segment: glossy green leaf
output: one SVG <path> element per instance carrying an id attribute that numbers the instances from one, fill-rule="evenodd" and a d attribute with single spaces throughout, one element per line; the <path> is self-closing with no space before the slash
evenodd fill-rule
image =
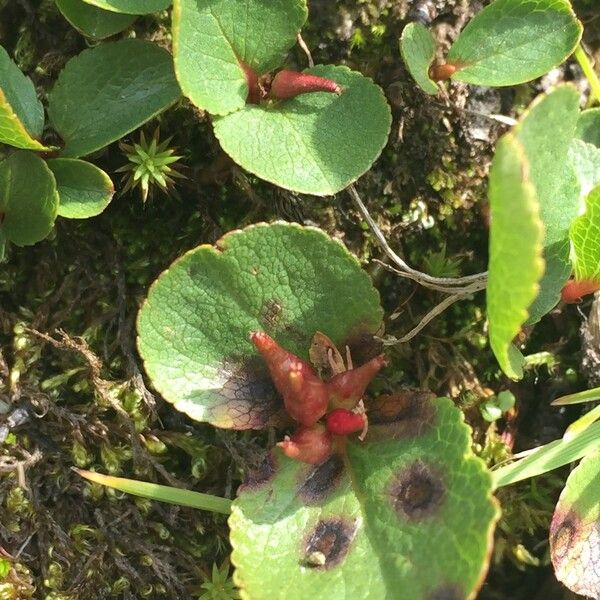
<path id="1" fill-rule="evenodd" d="M 323 92 L 302 94 L 293 99 L 263 106 L 248 105 L 242 110 L 214 120 L 214 131 L 224 150 L 241 166 L 260 177 L 281 187 L 303 193 L 318 195 L 334 194 L 348 186 L 369 169 L 387 142 L 391 124 L 391 112 L 382 90 L 369 79 L 343 66 L 321 66 L 304 71 L 334 80 L 345 88 L 341 95 Z"/>
<path id="2" fill-rule="evenodd" d="M 49 115 L 53 125 L 65 141 L 65 147 L 62 152 L 63 157 L 77 157 L 86 155 L 105 146 L 127 134 L 169 107 L 179 98 L 180 92 L 174 73 L 172 59 L 167 51 L 153 43 L 135 39 L 129 39 L 117 42 L 104 44 L 84 51 L 76 57 L 70 60 L 60 74 L 49 98 Z"/>
<path id="3" fill-rule="evenodd" d="M 370 429 L 365 443 L 349 441 L 346 453 L 335 454 L 320 465 L 309 465 L 287 458 L 276 449 L 261 470 L 239 489 L 230 520 L 234 580 L 245 598 L 256 600 L 303 600 L 307 598 L 429 600 L 435 598 L 473 598 L 487 569 L 497 508 L 490 493 L 491 479 L 482 462 L 471 454 L 469 428 L 464 424 L 461 412 L 447 399 L 432 400 L 407 394 L 379 400 L 377 405 L 369 407 Z"/>
<path id="4" fill-rule="evenodd" d="M 0 228 L 4 239 L 20 246 L 31 245 L 45 238 L 51 231 L 57 214 L 58 198 L 54 177 L 44 161 L 33 153 L 25 151 L 20 151 L 12 154 L 0 163 Z"/>
<path id="5" fill-rule="evenodd" d="M 475 16 L 467 25 L 449 51 L 446 61 L 459 67 L 453 79 L 484 86 L 509 86 L 532 80 L 546 73 L 564 61 L 575 49 L 582 35 L 583 27 L 576 18 L 568 0 L 495 0 Z"/>
<path id="6" fill-rule="evenodd" d="M 198 107 L 214 114 L 223 115 L 244 107 L 248 93 L 248 87 L 240 60 L 259 74 L 264 74 L 282 63 L 287 51 L 295 42 L 297 35 L 307 18 L 306 0 L 245 0 L 175 0 L 173 14 L 173 46 L 177 76 L 184 94 Z"/>
<path id="7" fill-rule="evenodd" d="M 580 200 L 580 206 L 584 206 L 586 198 L 591 191 L 600 184 L 600 148 L 578 139 L 574 139 L 569 150 L 569 158 L 579 184 Z"/>
<path id="8" fill-rule="evenodd" d="M 567 588 L 576 593 L 587 597 L 596 598 L 600 596 L 600 450 L 586 456 L 569 476 L 554 513 L 550 528 L 550 553 L 556 576 Z"/>
<path id="9" fill-rule="evenodd" d="M 82 34 L 95 40 L 104 39 L 122 31 L 130 26 L 135 20 L 137 16 L 120 14 L 101 9 L 86 3 L 82 0 L 55 0 L 60 11 L 70 24 Z"/>
<path id="10" fill-rule="evenodd" d="M 500 487 L 533 477 L 537 476 L 568 464 L 577 460 L 600 448 L 600 422 L 596 422 L 578 433 L 565 439 L 559 439 L 526 452 L 524 457 L 509 464 L 501 467 L 493 471 L 495 486 Z"/>
<path id="11" fill-rule="evenodd" d="M 538 283 L 543 273 L 542 246 L 543 231 L 535 189 L 529 178 L 529 166 L 522 146 L 512 134 L 507 134 L 498 143 L 490 172 L 489 187 L 491 225 L 489 248 L 489 270 L 487 292 L 487 304 L 490 344 L 503 371 L 513 379 L 522 378 L 524 357 L 511 343 L 529 316 L 527 310 L 539 291 Z"/>
<path id="12" fill-rule="evenodd" d="M 224 514 L 229 514 L 231 510 L 231 501 L 225 498 L 179 488 L 106 475 L 87 470 L 73 469 L 80 475 L 90 481 L 140 497 L 163 502 Z"/>
<path id="13" fill-rule="evenodd" d="M 9 56 L 2 46 L 0 46 L 0 142 L 19 148 L 42 151 L 49 149 L 36 139 L 41 137 L 44 125 L 44 112 L 42 104 L 37 97 L 35 89 L 31 80 L 23 74 Z"/>
<path id="14" fill-rule="evenodd" d="M 580 114 L 577 124 L 575 135 L 577 138 L 594 145 L 600 148 L 600 107 L 596 108 L 592 108 L 584 111 Z"/>
<path id="15" fill-rule="evenodd" d="M 600 400 L 600 387 L 599 387 L 563 396 L 558 398 L 551 403 L 553 406 L 557 406 L 575 404 L 583 403 L 591 401 Z"/>
<path id="16" fill-rule="evenodd" d="M 55 176 L 60 202 L 57 215 L 68 218 L 77 219 L 93 217 L 101 213 L 109 203 L 114 193 L 114 186 L 109 176 L 103 171 L 89 162 L 77 159 L 53 159 L 46 162 Z"/>
<path id="17" fill-rule="evenodd" d="M 249 340 L 249 332 L 257 330 L 266 331 L 288 350 L 306 358 L 312 337 L 317 330 L 326 333 L 337 345 L 354 347 L 361 336 L 375 333 L 381 325 L 382 315 L 378 295 L 369 277 L 342 245 L 319 230 L 285 223 L 262 224 L 228 234 L 214 246 L 201 246 L 187 253 L 162 274 L 152 286 L 138 317 L 138 345 L 146 370 L 154 385 L 166 399 L 195 419 L 238 429 L 260 428 L 281 418 L 282 402 L 274 389 L 263 361 Z"/>
<path id="18" fill-rule="evenodd" d="M 529 308 L 529 323 L 535 323 L 558 303 L 561 290 L 571 273 L 572 268 L 569 256 L 569 228 L 580 209 L 580 192 L 576 174 L 569 159 L 569 149 L 572 142 L 579 113 L 579 94 L 573 86 L 563 85 L 535 100 L 514 129 L 514 134 L 522 145 L 529 165 L 529 178 L 535 189 L 540 209 L 540 216 L 544 226 L 544 257 L 546 265 L 538 296 Z"/>
<path id="19" fill-rule="evenodd" d="M 167 8 L 171 5 L 171 0 L 83 0 L 85 3 L 107 11 L 136 15 L 140 15 L 147 14 L 163 10 Z"/>
<path id="20" fill-rule="evenodd" d="M 600 281 L 600 187 L 596 187 L 587 197 L 585 214 L 575 219 L 572 224 L 570 232 L 572 247 L 571 257 L 574 265 L 575 276 L 576 280 L 589 280 Z"/>
<path id="21" fill-rule="evenodd" d="M 435 82 L 430 79 L 429 74 L 429 70 L 435 57 L 436 50 L 434 38 L 431 33 L 425 26 L 418 22 L 410 22 L 404 29 L 400 41 L 400 48 L 403 60 L 411 75 L 416 82 L 423 91 L 431 95 L 437 94 L 439 90 Z"/>

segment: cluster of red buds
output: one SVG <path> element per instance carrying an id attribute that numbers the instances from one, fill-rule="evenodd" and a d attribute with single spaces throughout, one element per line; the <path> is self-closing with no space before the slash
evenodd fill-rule
<path id="1" fill-rule="evenodd" d="M 367 420 L 361 400 L 368 385 L 382 367 L 386 364 L 383 355 L 378 356 L 359 367 L 336 374 L 327 381 L 321 379 L 310 364 L 279 346 L 270 336 L 263 332 L 252 332 L 250 338 L 265 360 L 276 388 L 282 396 L 287 413 L 299 424 L 297 431 L 278 445 L 286 455 L 301 461 L 313 464 L 321 462 L 332 453 L 335 436 L 346 436 L 366 429 Z"/>
<path id="2" fill-rule="evenodd" d="M 253 69 L 243 63 L 242 66 L 245 73 L 249 91 L 248 93 L 247 102 L 253 104 L 258 104 L 262 99 L 269 98 L 277 100 L 287 100 L 302 94 L 314 92 L 326 92 L 340 95 L 343 90 L 341 86 L 333 80 L 310 74 L 284 69 L 280 71 L 273 77 L 269 75 L 259 77 Z"/>

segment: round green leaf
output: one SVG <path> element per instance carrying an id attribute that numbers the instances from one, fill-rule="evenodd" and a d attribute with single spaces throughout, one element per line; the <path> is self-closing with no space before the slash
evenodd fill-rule
<path id="1" fill-rule="evenodd" d="M 587 197 L 585 214 L 575 219 L 571 226 L 570 234 L 572 245 L 572 257 L 576 279 L 600 281 L 600 187 L 596 187 Z"/>
<path id="2" fill-rule="evenodd" d="M 600 598 L 600 504 L 599 500 L 600 480 L 600 451 L 587 455 L 570 474 L 555 510 L 550 529 L 550 551 L 556 577 L 573 592 L 592 598 Z"/>
<path id="3" fill-rule="evenodd" d="M 12 154 L 0 164 L 0 228 L 5 239 L 19 246 L 31 245 L 45 238 L 51 231 L 57 214 L 58 198 L 54 177 L 44 161 L 33 153 L 25 151 L 20 151 Z"/>
<path id="4" fill-rule="evenodd" d="M 429 74 L 429 70 L 434 60 L 436 51 L 435 42 L 431 33 L 425 26 L 418 22 L 410 22 L 404 29 L 400 41 L 400 48 L 402 57 L 411 75 L 422 90 L 431 95 L 437 94 L 439 90 L 435 82 L 430 79 Z"/>
<path id="5" fill-rule="evenodd" d="M 44 113 L 43 106 L 37 97 L 33 82 L 21 72 L 2 46 L 0 46 L 0 143 L 4 143 L 15 147 L 41 151 L 49 149 L 37 140 L 42 135 L 44 124 Z"/>
<path id="6" fill-rule="evenodd" d="M 539 289 L 538 283 L 543 273 L 542 247 L 543 227 L 540 218 L 535 189 L 528 177 L 528 165 L 523 148 L 512 134 L 507 134 L 498 143 L 490 172 L 489 183 L 490 210 L 492 226 L 490 231 L 488 284 L 486 293 L 490 343 L 502 370 L 512 379 L 522 378 L 523 356 L 511 343 L 528 317 L 527 309 L 535 298 Z"/>
<path id="7" fill-rule="evenodd" d="M 147 14 L 163 10 L 167 8 L 171 5 L 171 0 L 82 0 L 87 4 L 94 6 L 98 8 L 117 13 L 122 13 L 134 15 L 140 15 Z"/>
<path id="8" fill-rule="evenodd" d="M 514 129 L 514 134 L 523 147 L 529 167 L 529 178 L 535 189 L 540 209 L 540 215 L 544 228 L 544 256 L 546 267 L 537 298 L 529 308 L 529 323 L 535 323 L 558 303 L 561 290 L 571 273 L 572 268 L 569 258 L 569 227 L 579 212 L 581 203 L 579 185 L 577 177 L 569 158 L 569 153 L 579 115 L 579 93 L 572 85 L 562 85 L 536 99 Z"/>
<path id="9" fill-rule="evenodd" d="M 239 489 L 229 521 L 236 582 L 245 598 L 256 600 L 303 600 L 307 598 L 429 600 L 436 598 L 473 598 L 487 569 L 497 509 L 491 494 L 491 479 L 482 462 L 471 453 L 469 429 L 463 422 L 462 413 L 446 398 L 431 401 L 418 394 L 388 397 L 385 405 L 367 407 L 371 426 L 365 443 L 349 441 L 346 454 L 335 454 L 320 465 L 309 465 L 287 458 L 276 449 L 260 471 Z"/>
<path id="10" fill-rule="evenodd" d="M 101 213 L 110 202 L 114 193 L 114 187 L 112 181 L 106 173 L 89 162 L 76 159 L 51 159 L 46 162 L 55 176 L 60 202 L 57 215 L 68 218 L 77 219 L 93 217 Z"/>
<path id="11" fill-rule="evenodd" d="M 177 76 L 184 94 L 198 107 L 216 115 L 224 115 L 241 108 L 245 105 L 248 89 L 244 72 L 240 64 L 240 60 L 261 75 L 283 63 L 286 51 L 295 43 L 297 35 L 307 18 L 306 0 L 245 0 L 175 0 L 173 14 L 173 47 Z"/>
<path id="12" fill-rule="evenodd" d="M 598 108 L 592 108 L 584 111 L 580 114 L 576 129 L 575 136 L 580 139 L 597 147 L 600 147 L 600 107 Z"/>
<path id="13" fill-rule="evenodd" d="M 587 196 L 596 186 L 600 185 L 600 148 L 579 139 L 574 139 L 571 144 L 569 151 L 569 158 L 579 184 L 580 198 L 583 205 Z"/>
<path id="14" fill-rule="evenodd" d="M 214 120 L 214 131 L 224 150 L 241 166 L 260 177 L 281 187 L 299 192 L 320 195 L 335 194 L 353 182 L 369 169 L 386 144 L 391 124 L 391 112 L 382 90 L 369 79 L 345 67 L 321 65 L 304 71 L 334 80 L 345 88 L 341 95 L 323 92 L 302 94 L 293 99 L 260 106 L 248 105 L 242 110 Z"/>
<path id="15" fill-rule="evenodd" d="M 60 11 L 70 24 L 81 33 L 86 36 L 96 40 L 104 39 L 122 31 L 130 26 L 135 20 L 137 16 L 120 14 L 100 9 L 95 6 L 87 4 L 82 0 L 55 0 Z"/>
<path id="16" fill-rule="evenodd" d="M 174 75 L 172 59 L 167 51 L 153 43 L 135 39 L 130 39 L 112 43 L 108 43 L 86 50 L 76 57 L 70 60 L 60 74 L 49 98 L 49 115 L 53 125 L 66 143 L 61 155 L 67 157 L 77 157 L 86 155 L 105 146 L 127 134 L 172 105 L 179 97 L 180 91 Z"/>
<path id="17" fill-rule="evenodd" d="M 261 428 L 279 418 L 283 405 L 272 385 L 263 361 L 249 340 L 249 332 L 256 330 L 266 331 L 287 349 L 306 358 L 311 339 L 316 331 L 321 331 L 342 347 L 365 334 L 373 334 L 380 327 L 382 319 L 379 297 L 368 276 L 342 245 L 319 230 L 286 223 L 262 224 L 228 234 L 214 246 L 201 246 L 187 253 L 162 274 L 152 287 L 138 317 L 138 346 L 148 374 L 159 392 L 178 409 L 198 420 L 208 421 L 217 426 L 242 429 Z"/>
<path id="18" fill-rule="evenodd" d="M 581 38 L 583 27 L 576 17 L 568 0 L 496 0 L 475 16 L 467 25 L 449 51 L 447 61 L 459 68 L 453 79 L 484 86 L 509 86 L 532 80 L 546 73 L 566 59 L 575 49 Z"/>

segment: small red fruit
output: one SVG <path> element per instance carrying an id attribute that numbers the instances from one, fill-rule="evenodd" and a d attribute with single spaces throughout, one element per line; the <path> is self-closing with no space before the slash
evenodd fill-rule
<path id="1" fill-rule="evenodd" d="M 252 341 L 263 357 L 268 367 L 275 386 L 283 397 L 286 410 L 289 415 L 301 424 L 307 426 L 314 425 L 325 413 L 327 409 L 329 394 L 327 386 L 314 372 L 310 364 L 279 346 L 270 336 L 263 332 L 254 332 L 250 334 Z"/>
<path id="2" fill-rule="evenodd" d="M 366 421 L 366 415 L 363 413 L 357 413 L 341 408 L 339 408 L 332 411 L 326 415 L 326 429 L 332 434 L 341 436 L 350 434 L 361 431 L 364 429 Z"/>
<path id="3" fill-rule="evenodd" d="M 331 435 L 322 424 L 318 423 L 310 427 L 301 427 L 290 437 L 286 436 L 285 440 L 277 444 L 288 457 L 310 464 L 316 464 L 321 462 L 331 455 L 333 448 L 332 438 Z"/>
<path id="4" fill-rule="evenodd" d="M 275 76 L 271 85 L 271 93 L 273 97 L 283 100 L 293 98 L 301 94 L 320 91 L 338 94 L 342 93 L 342 87 L 334 81 L 314 75 L 288 70 L 281 70 Z"/>
<path id="5" fill-rule="evenodd" d="M 331 407 L 344 407 L 350 409 L 354 407 L 364 394 L 366 389 L 369 384 L 379 371 L 386 363 L 384 356 L 381 355 L 374 358 L 357 368 L 340 373 L 329 380 L 327 384 L 330 394 Z"/>
<path id="6" fill-rule="evenodd" d="M 563 288 L 561 292 L 561 298 L 566 303 L 579 303 L 582 299 L 582 297 L 600 290 L 600 281 L 596 281 L 587 279 L 578 280 L 574 279 L 570 279 Z"/>

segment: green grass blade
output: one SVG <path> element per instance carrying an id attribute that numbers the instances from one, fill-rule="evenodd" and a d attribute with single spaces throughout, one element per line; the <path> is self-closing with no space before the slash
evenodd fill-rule
<path id="1" fill-rule="evenodd" d="M 117 490 L 148 499 L 215 512 L 228 515 L 231 511 L 231 501 L 225 498 L 178 488 L 124 478 L 109 476 L 94 472 L 74 468 L 75 472 L 88 480 Z"/>
<path id="2" fill-rule="evenodd" d="M 562 438 L 566 440 L 571 439 L 577 435 L 580 432 L 584 430 L 600 419 L 600 404 L 572 423 L 567 429 Z"/>
<path id="3" fill-rule="evenodd" d="M 555 406 L 568 405 L 582 403 L 590 401 L 600 400 L 600 386 L 592 389 L 576 393 L 563 396 L 553 401 L 551 405 Z"/>
<path id="4" fill-rule="evenodd" d="M 596 422 L 574 436 L 559 439 L 537 448 L 532 451 L 525 457 L 510 464 L 503 466 L 492 472 L 495 488 L 500 487 L 542 474 L 577 460 L 600 447 L 600 422 Z"/>

